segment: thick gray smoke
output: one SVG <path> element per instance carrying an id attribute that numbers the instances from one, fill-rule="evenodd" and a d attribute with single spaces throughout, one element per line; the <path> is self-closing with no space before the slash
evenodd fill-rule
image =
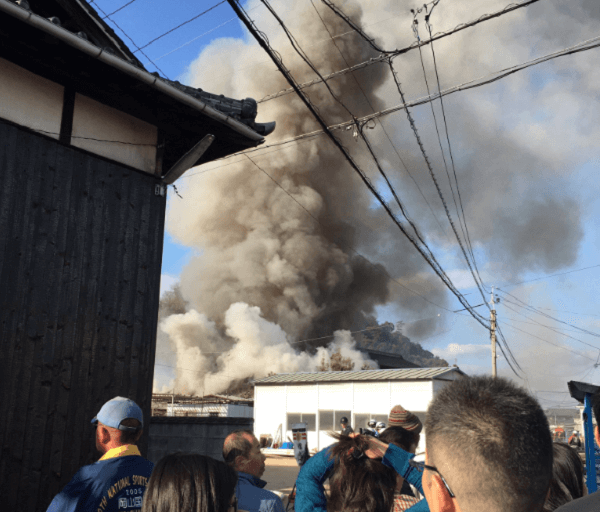
<path id="1" fill-rule="evenodd" d="M 229 378 L 237 378 L 243 361 L 234 354 L 247 336 L 271 349 L 252 353 L 250 368 L 265 367 L 279 353 L 287 363 L 268 367 L 275 371 L 311 368 L 310 356 L 283 349 L 283 338 L 292 341 L 327 335 L 339 329 L 361 329 L 373 322 L 377 305 L 393 304 L 403 319 L 435 317 L 439 309 L 407 290 L 406 286 L 442 306 L 447 294 L 438 279 L 381 209 L 376 207 L 366 188 L 329 141 L 322 137 L 251 154 L 252 158 L 284 191 L 247 158 L 237 157 L 204 167 L 215 169 L 181 181 L 184 200 L 171 201 L 167 229 L 177 240 L 200 251 L 181 274 L 181 290 L 190 307 L 188 313 L 165 319 L 162 325 L 180 355 L 209 374 L 203 385 L 216 390 Z M 483 88 L 447 96 L 445 105 L 455 164 L 470 235 L 477 253 L 489 262 L 482 274 L 509 280 L 528 270 L 553 271 L 575 262 L 582 236 L 580 199 L 569 190 L 568 175 L 588 157 L 597 133 L 597 106 L 590 100 L 598 91 L 597 71 L 586 66 L 586 57 L 578 56 L 549 63 Z M 579 42 L 593 35 L 597 4 L 589 1 L 567 12 L 559 1 L 545 1 L 451 36 L 434 44 L 442 89 Z M 456 243 L 403 111 L 382 119 L 367 133 L 406 206 L 446 268 L 464 270 Z M 260 97 L 289 87 L 268 57 L 250 38 L 216 40 L 191 64 L 184 82 L 233 97 Z M 303 0 L 295 3 L 272 2 L 321 73 L 330 73 L 378 55 L 355 33 L 337 38 L 334 46 L 315 10 L 319 11 L 331 35 L 349 32 L 349 27 L 318 1 Z M 377 64 L 330 81 L 331 88 L 357 117 L 401 103 L 386 64 Z M 366 4 L 353 1 L 336 3 L 385 48 L 403 47 L 414 41 L 408 8 L 421 6 L 382 0 Z M 260 121 L 277 120 L 277 129 L 268 144 L 319 128 L 297 96 L 289 95 L 259 105 Z M 284 34 L 259 1 L 251 1 L 246 7 L 300 83 L 315 76 L 292 51 Z M 431 19 L 436 33 L 505 6 L 506 1 L 441 1 Z M 428 104 L 411 110 L 456 221 L 456 216 Z M 408 100 L 426 94 L 418 50 L 394 60 Z M 321 84 L 307 90 L 329 125 L 351 118 Z M 338 136 L 379 187 L 384 188 L 362 144 L 348 131 Z M 232 321 L 250 316 L 273 327 L 267 336 L 240 334 Z M 430 47 L 422 48 L 430 86 L 436 88 Z M 418 323 L 410 335 L 422 336 L 436 328 L 436 321 Z M 399 159 L 387 135 L 429 202 L 427 206 Z M 206 353 L 232 350 L 231 355 L 206 358 Z M 564 78 L 566 71 L 577 73 L 579 80 Z M 422 17 L 420 37 L 427 37 Z M 443 117 L 436 103 L 438 122 Z"/>

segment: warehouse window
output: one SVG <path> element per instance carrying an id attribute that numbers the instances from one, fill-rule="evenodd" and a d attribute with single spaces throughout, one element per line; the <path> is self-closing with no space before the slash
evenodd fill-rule
<path id="1" fill-rule="evenodd" d="M 334 411 L 328 410 L 319 410 L 319 430 L 324 431 L 329 431 L 334 429 Z"/>
<path id="2" fill-rule="evenodd" d="M 292 424 L 303 422 L 307 424 L 307 432 L 316 432 L 316 414 L 302 413 L 287 413 L 287 430 L 291 432 Z"/>
<path id="3" fill-rule="evenodd" d="M 332 431 L 341 430 L 339 426 L 341 418 L 345 417 L 351 420 L 351 411 L 345 410 L 338 411 L 326 410 L 319 410 L 319 431 Z"/>
<path id="4" fill-rule="evenodd" d="M 334 426 L 334 430 L 341 430 L 340 425 L 340 421 L 342 417 L 346 417 L 350 423 L 352 419 L 352 415 L 351 411 L 335 411 Z"/>
<path id="5" fill-rule="evenodd" d="M 354 414 L 354 422 L 353 429 L 358 432 L 359 427 L 364 429 L 368 428 L 367 423 L 372 419 L 378 422 L 384 422 L 387 427 L 388 419 L 388 415 L 384 414 L 378 414 L 364 413 L 360 414 Z"/>

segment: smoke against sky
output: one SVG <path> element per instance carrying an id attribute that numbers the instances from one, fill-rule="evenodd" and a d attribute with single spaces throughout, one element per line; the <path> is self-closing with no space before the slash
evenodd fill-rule
<path id="1" fill-rule="evenodd" d="M 167 229 L 177 241 L 198 251 L 181 273 L 181 290 L 191 310 L 162 324 L 178 351 L 196 360 L 196 365 L 224 369 L 236 358 L 205 358 L 214 331 L 223 339 L 241 340 L 227 316 L 235 304 L 244 303 L 247 315 L 278 328 L 290 341 L 329 334 L 338 329 L 361 329 L 373 321 L 382 306 L 404 320 L 432 319 L 416 323 L 408 335 L 423 338 L 444 327 L 445 316 L 438 320 L 439 309 L 398 285 L 396 281 L 444 307 L 450 300 L 440 281 L 372 199 L 366 189 L 330 142 L 323 138 L 255 153 L 250 157 L 310 212 L 310 216 L 248 159 L 240 157 L 206 166 L 216 169 L 180 182 L 184 200 L 170 202 Z M 446 97 L 444 103 L 456 169 L 469 230 L 484 280 L 513 281 L 530 271 L 553 272 L 576 263 L 584 237 L 583 220 L 592 195 L 572 179 L 582 165 L 596 157 L 598 72 L 586 53 L 558 59 L 490 85 Z M 571 45 L 593 36 L 598 15 L 595 2 L 582 2 L 568 9 L 558 1 L 544 1 L 440 40 L 434 45 L 442 89 Z M 381 118 L 367 134 L 404 203 L 446 269 L 459 273 L 466 269 L 404 112 Z M 215 39 L 190 65 L 183 82 L 232 97 L 261 97 L 289 86 L 250 36 L 246 39 Z M 320 2 L 303 1 L 292 3 L 272 2 L 321 73 L 329 73 L 378 55 L 354 33 L 336 39 L 336 48 L 316 13 L 316 7 L 332 35 L 348 32 L 349 28 Z M 330 81 L 331 87 L 357 117 L 401 103 L 385 64 L 377 64 Z M 385 48 L 403 47 L 413 42 L 412 15 L 393 1 L 341 2 L 336 3 Z M 277 128 L 267 144 L 316 129 L 317 125 L 295 94 L 259 104 L 259 121 L 277 121 Z M 434 34 L 506 6 L 506 1 L 441 1 L 431 18 Z M 291 51 L 283 33 L 259 2 L 252 1 L 246 7 L 300 83 L 315 76 Z M 429 104 L 411 110 L 455 221 L 456 215 Z M 408 101 L 427 94 L 417 49 L 394 60 Z M 350 119 L 321 84 L 307 90 L 329 125 Z M 351 131 L 341 134 L 343 143 L 382 191 L 383 187 L 361 143 L 354 140 Z M 430 46 L 422 49 L 430 89 L 437 90 Z M 528 358 L 540 345 L 530 340 L 514 353 Z M 434 106 L 438 122 L 444 119 L 438 102 Z M 420 37 L 426 38 L 426 26 L 420 17 Z M 421 188 L 429 204 L 425 203 L 408 172 Z"/>

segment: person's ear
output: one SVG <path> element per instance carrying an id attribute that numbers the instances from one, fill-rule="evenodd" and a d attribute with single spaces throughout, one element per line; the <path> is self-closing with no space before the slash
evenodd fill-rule
<path id="1" fill-rule="evenodd" d="M 107 428 L 102 425 L 98 425 L 97 430 L 98 428 L 99 436 L 99 440 L 101 444 L 105 445 L 109 443 L 111 439 L 111 437 L 110 433 Z"/>
<path id="2" fill-rule="evenodd" d="M 243 468 L 246 460 L 242 455 L 239 455 L 235 457 L 234 462 L 234 469 L 239 470 L 239 468 Z"/>

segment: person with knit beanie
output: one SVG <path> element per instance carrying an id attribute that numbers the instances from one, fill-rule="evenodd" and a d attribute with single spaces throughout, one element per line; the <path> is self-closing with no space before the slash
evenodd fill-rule
<path id="1" fill-rule="evenodd" d="M 422 431 L 423 425 L 417 416 L 411 412 L 406 410 L 400 405 L 395 405 L 389 413 L 388 423 L 388 427 L 395 426 L 401 427 L 418 435 Z"/>

